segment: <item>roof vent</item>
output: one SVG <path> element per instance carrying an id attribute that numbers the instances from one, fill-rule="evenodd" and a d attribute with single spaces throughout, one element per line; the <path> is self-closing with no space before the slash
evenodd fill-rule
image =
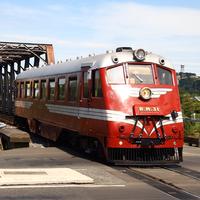
<path id="1" fill-rule="evenodd" d="M 124 52 L 125 50 L 125 52 L 129 51 L 133 51 L 131 47 L 118 47 L 116 50 L 116 52 Z"/>

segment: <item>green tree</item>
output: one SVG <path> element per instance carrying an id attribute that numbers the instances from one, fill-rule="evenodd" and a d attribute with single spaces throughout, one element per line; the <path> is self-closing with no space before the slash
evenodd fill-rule
<path id="1" fill-rule="evenodd" d="M 192 96 L 190 96 L 192 95 L 186 92 L 180 92 L 181 100 L 181 101 L 182 110 L 184 117 L 188 117 L 190 118 L 192 113 L 194 113 L 196 105 L 194 100 Z"/>

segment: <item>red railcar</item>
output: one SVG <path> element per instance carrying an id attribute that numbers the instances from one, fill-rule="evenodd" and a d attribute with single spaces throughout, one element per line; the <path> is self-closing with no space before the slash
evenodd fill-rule
<path id="1" fill-rule="evenodd" d="M 146 51 L 142 49 L 134 50 L 130 48 L 117 48 L 116 52 L 93 56 L 55 65 L 51 65 L 23 72 L 17 76 L 17 90 L 15 106 L 16 115 L 22 119 L 27 120 L 31 131 L 53 140 L 57 140 L 63 130 L 72 131 L 80 136 L 84 149 L 91 147 L 98 149 L 100 145 L 104 151 L 101 151 L 109 162 L 125 164 L 152 164 L 175 163 L 182 161 L 183 133 L 183 124 L 176 76 L 176 72 L 167 60 L 162 57 Z"/>

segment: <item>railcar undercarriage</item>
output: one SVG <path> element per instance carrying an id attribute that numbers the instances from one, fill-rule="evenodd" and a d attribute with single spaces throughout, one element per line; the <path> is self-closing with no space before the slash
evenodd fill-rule
<path id="1" fill-rule="evenodd" d="M 169 120 L 169 117 L 161 116 L 127 116 L 127 118 L 135 120 L 133 128 L 130 134 L 126 139 L 132 144 L 138 146 L 135 148 L 108 148 L 108 160 L 114 164 L 147 165 L 159 165 L 177 163 L 182 162 L 183 158 L 182 157 L 182 148 L 172 147 L 165 147 L 161 148 L 160 145 L 165 145 L 165 142 L 172 137 L 168 135 L 164 127 L 163 122 L 165 120 Z M 146 131 L 145 127 L 151 125 L 151 130 L 155 130 L 150 132 Z M 138 122 L 142 125 L 139 131 L 137 130 L 137 126 Z M 151 136 L 154 131 L 154 137 Z M 156 146 L 159 145 L 159 147 Z"/>
<path id="2" fill-rule="evenodd" d="M 182 148 L 141 148 L 137 149 L 125 148 L 109 148 L 108 151 L 108 160 L 112 163 L 122 165 L 158 165 L 173 164 L 178 163 L 182 161 Z"/>

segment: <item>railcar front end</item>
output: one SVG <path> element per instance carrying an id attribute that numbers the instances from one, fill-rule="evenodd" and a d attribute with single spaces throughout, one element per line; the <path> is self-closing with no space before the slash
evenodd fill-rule
<path id="1" fill-rule="evenodd" d="M 107 96 L 106 94 L 107 100 L 109 106 L 109 110 L 118 110 L 115 121 L 109 122 L 109 126 L 107 142 L 107 156 L 110 162 L 121 164 L 146 164 L 165 164 L 178 163 L 182 161 L 183 133 L 183 124 L 177 83 L 175 70 L 165 66 L 165 60 L 161 57 L 160 63 L 156 63 L 140 60 L 136 62 L 127 62 L 117 65 L 109 67 L 106 70 Z"/>

